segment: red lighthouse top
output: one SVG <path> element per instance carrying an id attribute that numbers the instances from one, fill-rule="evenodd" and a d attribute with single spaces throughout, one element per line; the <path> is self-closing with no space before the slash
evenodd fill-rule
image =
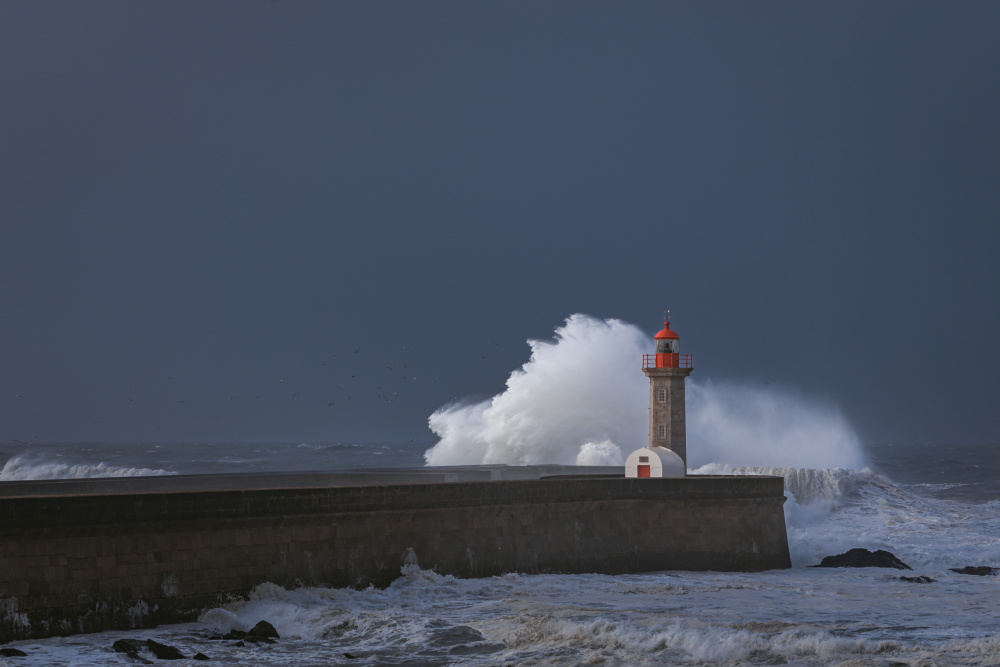
<path id="1" fill-rule="evenodd" d="M 680 355 L 679 350 L 680 335 L 670 328 L 669 311 L 667 311 L 667 318 L 664 323 L 664 329 L 656 333 L 653 337 L 656 342 L 655 355 L 644 355 L 643 368 L 692 368 L 692 355 L 688 354 Z"/>
<path id="2" fill-rule="evenodd" d="M 668 339 L 679 340 L 680 336 L 674 331 L 670 329 L 670 324 L 669 320 L 665 320 L 664 325 L 664 329 L 658 332 L 654 335 L 654 339 L 659 340 L 664 339 Z"/>

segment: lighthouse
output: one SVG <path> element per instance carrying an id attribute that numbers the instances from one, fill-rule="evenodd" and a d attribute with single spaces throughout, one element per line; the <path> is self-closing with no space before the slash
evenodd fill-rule
<path id="1" fill-rule="evenodd" d="M 675 452 L 687 465 L 685 403 L 685 379 L 693 372 L 692 354 L 680 354 L 679 347 L 680 336 L 670 328 L 669 315 L 667 310 L 667 318 L 664 323 L 664 328 L 653 336 L 655 343 L 655 354 L 644 354 L 642 371 L 650 380 L 649 434 L 649 447 L 663 447 Z"/>
<path id="2" fill-rule="evenodd" d="M 668 310 L 664 328 L 653 336 L 655 343 L 655 353 L 643 355 L 642 371 L 650 380 L 649 433 L 648 446 L 632 453 L 626 460 L 626 477 L 681 477 L 685 475 L 687 466 L 685 400 L 685 379 L 693 372 L 692 354 L 680 354 L 679 345 L 680 336 L 670 328 Z"/>

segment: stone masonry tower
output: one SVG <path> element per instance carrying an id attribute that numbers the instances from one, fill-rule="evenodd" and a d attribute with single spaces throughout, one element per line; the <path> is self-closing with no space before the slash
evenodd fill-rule
<path id="1" fill-rule="evenodd" d="M 667 310 L 667 319 L 664 324 L 664 329 L 654 335 L 656 343 L 655 354 L 643 355 L 643 372 L 650 380 L 649 447 L 665 447 L 677 454 L 687 467 L 685 401 L 685 379 L 693 372 L 692 354 L 679 354 L 679 335 L 670 329 L 669 314 Z"/>

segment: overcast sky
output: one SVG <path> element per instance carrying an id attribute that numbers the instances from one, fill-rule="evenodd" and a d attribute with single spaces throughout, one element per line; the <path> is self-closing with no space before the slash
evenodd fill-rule
<path id="1" fill-rule="evenodd" d="M 997 443 L 1000 439 L 1000 228 L 1000 2 L 923 2 L 134 2 L 0 2 L 0 441 L 432 441 L 425 418 L 454 396 L 493 395 L 529 354 L 525 339 L 547 337 L 571 313 L 620 318 L 656 332 L 668 303 L 685 351 L 696 353 L 696 378 L 778 384 L 838 403 L 866 442 Z"/>

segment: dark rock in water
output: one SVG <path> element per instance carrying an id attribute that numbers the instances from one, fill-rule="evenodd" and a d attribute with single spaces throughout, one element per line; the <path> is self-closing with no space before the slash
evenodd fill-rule
<path id="1" fill-rule="evenodd" d="M 343 656 L 350 659 L 356 659 L 354 658 L 358 657 L 350 653 L 343 653 Z"/>
<path id="2" fill-rule="evenodd" d="M 231 630 L 224 635 L 214 635 L 209 637 L 210 640 L 244 640 L 250 642 L 259 642 L 274 643 L 274 640 L 280 638 L 279 634 L 273 626 L 268 621 L 261 621 L 249 631 Z"/>
<path id="3" fill-rule="evenodd" d="M 202 660 L 200 661 L 210 660 L 210 657 L 209 657 L 204 654 L 200 652 L 196 653 L 193 657 L 194 660 Z"/>
<path id="4" fill-rule="evenodd" d="M 158 659 L 172 660 L 181 659 L 187 659 L 179 650 L 174 647 L 157 642 L 154 640 L 150 639 L 146 641 L 146 645 Z"/>
<path id="5" fill-rule="evenodd" d="M 271 638 L 277 639 L 281 637 L 273 626 L 273 625 L 266 621 L 262 620 L 256 626 L 246 633 L 246 639 L 253 641 L 263 640 Z"/>
<path id="6" fill-rule="evenodd" d="M 140 650 L 147 647 L 147 642 L 135 639 L 120 639 L 115 641 L 112 647 L 115 652 L 119 653 L 123 653 L 134 660 L 147 664 L 153 664 L 152 661 L 146 659 L 139 654 Z"/>
<path id="7" fill-rule="evenodd" d="M 967 566 L 963 568 L 948 568 L 952 571 L 961 574 L 981 576 L 995 576 L 1000 574 L 1000 568 L 996 568 L 987 566 Z"/>
<path id="8" fill-rule="evenodd" d="M 115 652 L 122 653 L 127 653 L 136 652 L 146 645 L 144 641 L 133 639 L 119 639 L 114 642 L 112 647 Z"/>
<path id="9" fill-rule="evenodd" d="M 4 648 L 0 650 L 0 656 L 7 657 L 24 657 L 28 655 L 27 653 L 18 649 L 14 648 Z"/>
<path id="10" fill-rule="evenodd" d="M 899 579 L 903 581 L 914 583 L 932 583 L 937 581 L 927 576 L 918 576 L 914 577 L 900 576 Z"/>
<path id="11" fill-rule="evenodd" d="M 894 554 L 884 550 L 878 550 L 874 552 L 861 548 L 854 548 L 845 553 L 834 556 L 828 556 L 823 559 L 820 564 L 811 567 L 829 567 L 833 568 L 846 567 L 881 567 L 905 570 L 911 570 L 912 568 L 898 559 Z"/>

